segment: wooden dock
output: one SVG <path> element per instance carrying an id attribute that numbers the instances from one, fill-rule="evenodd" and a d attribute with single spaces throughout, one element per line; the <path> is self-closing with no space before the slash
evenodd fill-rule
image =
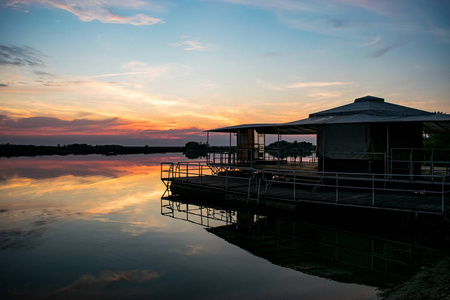
<path id="1" fill-rule="evenodd" d="M 359 176 L 346 177 L 342 175 L 324 174 L 309 171 L 304 173 L 283 173 L 276 175 L 267 170 L 258 170 L 251 174 L 244 171 L 240 177 L 234 171 L 222 171 L 215 174 L 209 174 L 203 170 L 199 172 L 200 175 L 195 176 L 196 171 L 191 173 L 186 172 L 185 176 L 162 176 L 163 181 L 173 194 L 187 195 L 197 197 L 204 197 L 220 201 L 234 200 L 243 203 L 297 209 L 305 204 L 330 205 L 334 206 L 409 212 L 443 215 L 450 211 L 450 205 L 445 205 L 445 197 L 449 198 L 450 185 L 447 181 L 433 183 L 422 181 L 389 180 L 377 178 L 373 175 L 365 174 L 366 178 Z"/>

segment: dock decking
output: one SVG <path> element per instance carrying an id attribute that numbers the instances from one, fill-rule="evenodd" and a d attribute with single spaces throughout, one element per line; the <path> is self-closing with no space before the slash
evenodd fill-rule
<path id="1" fill-rule="evenodd" d="M 287 170 L 258 169 L 232 166 L 210 166 L 186 163 L 174 165 L 162 165 L 161 174 L 161 179 L 172 192 L 180 194 L 190 191 L 192 195 L 199 194 L 216 199 L 227 197 L 238 197 L 252 203 L 261 204 L 269 202 L 289 205 L 297 207 L 305 203 L 400 211 L 434 214 L 445 214 L 450 211 L 450 205 L 445 206 L 445 200 L 450 191 L 450 184 L 448 176 L 418 177 L 411 178 L 407 176 L 391 176 L 371 174 L 348 174 L 311 171 L 312 165 L 307 165 L 308 171 L 295 169 Z"/>

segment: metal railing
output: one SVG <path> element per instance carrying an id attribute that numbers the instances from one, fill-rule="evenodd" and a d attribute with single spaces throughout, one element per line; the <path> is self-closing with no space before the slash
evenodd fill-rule
<path id="1" fill-rule="evenodd" d="M 223 181 L 220 187 L 227 191 L 233 186 L 236 187 L 236 182 L 243 182 L 246 187 L 246 194 L 249 199 L 254 195 L 256 195 L 257 186 L 258 182 L 256 177 L 253 175 L 257 173 L 256 169 L 249 167 L 239 167 L 239 168 L 227 166 L 212 166 L 203 162 L 190 162 L 168 163 L 161 163 L 161 179 L 165 184 L 168 189 L 169 187 L 169 182 L 173 180 L 183 178 L 183 182 L 203 185 L 205 176 L 210 176 L 214 175 L 215 178 L 219 178 Z"/>
<path id="2" fill-rule="evenodd" d="M 382 164 L 384 171 L 379 170 L 385 174 L 407 174 L 412 175 L 419 174 L 442 175 L 450 175 L 450 149 L 444 149 L 406 148 L 393 148 L 388 152 L 328 152 L 325 154 L 326 158 L 333 158 L 334 156 L 343 157 L 347 155 L 353 157 L 358 156 L 360 160 Z M 239 165 L 248 163 L 252 168 L 254 163 L 262 162 L 274 162 L 287 163 L 307 161 L 316 162 L 317 158 L 314 152 L 311 152 L 311 156 L 289 156 L 279 157 L 269 153 L 267 147 L 263 156 L 258 149 L 234 149 L 214 151 L 210 152 L 207 160 L 209 164 L 218 165 Z"/>
<path id="3" fill-rule="evenodd" d="M 262 161 L 269 162 L 276 162 L 279 160 L 284 163 L 289 162 L 317 162 L 316 152 L 312 152 L 308 155 L 303 156 L 303 152 L 299 150 L 299 152 L 295 154 L 277 157 L 267 151 L 271 149 L 266 149 L 266 151 L 262 152 L 257 149 L 232 149 L 230 150 L 213 150 L 208 153 L 208 163 L 212 164 L 227 165 L 236 165 L 242 163 L 246 163 L 250 164 L 255 163 Z"/>
<path id="4" fill-rule="evenodd" d="M 428 170 L 430 175 L 440 174 L 441 175 L 450 175 L 450 149 L 435 149 L 413 148 L 392 148 L 390 154 L 390 169 L 391 173 L 403 173 L 412 175 L 420 170 L 420 172 L 424 170 L 423 165 Z"/>
<path id="5" fill-rule="evenodd" d="M 385 175 L 381 174 L 357 173 L 324 172 L 270 169 L 257 169 L 248 167 L 222 166 L 214 166 L 218 168 L 215 172 L 212 166 L 202 162 L 181 162 L 179 163 L 161 163 L 161 178 L 169 189 L 169 181 L 183 178 L 183 182 L 208 186 L 238 193 L 245 193 L 248 199 L 254 199 L 258 201 L 263 197 L 278 197 L 286 201 L 319 201 L 330 204 L 358 207 L 388 208 L 392 210 L 415 211 L 434 213 L 444 213 L 446 208 L 445 199 L 450 192 L 450 176 L 442 175 L 416 175 L 412 176 L 408 174 Z M 204 182 L 205 176 L 213 176 L 221 181 L 213 185 Z M 398 203 L 392 200 L 398 198 Z"/>
<path id="6" fill-rule="evenodd" d="M 273 195 L 280 187 L 291 191 L 291 201 L 308 200 L 299 198 L 304 197 L 319 198 L 330 203 L 333 202 L 340 205 L 356 206 L 387 207 L 393 204 L 386 204 L 386 201 L 379 201 L 382 203 L 377 203 L 377 196 L 383 200 L 387 197 L 395 197 L 401 194 L 421 198 L 418 204 L 425 204 L 420 202 L 433 201 L 433 207 L 430 212 L 434 212 L 445 213 L 445 196 L 450 193 L 450 176 L 432 175 L 416 175 L 412 177 L 409 175 L 389 175 L 365 173 L 313 172 L 315 171 L 301 171 L 272 169 L 262 169 L 262 175 L 259 180 L 257 200 L 263 194 L 270 194 L 271 190 Z M 413 210 L 400 207 L 408 205 L 398 205 L 398 207 L 389 207 L 393 210 Z M 360 204 L 353 200 L 350 205 L 348 198 L 361 198 Z M 313 193 L 320 191 L 320 197 L 311 197 Z M 413 197 L 409 197 L 400 201 L 413 201 Z M 414 211 L 425 211 L 425 208 L 419 208 Z M 435 202 L 439 200 L 438 204 Z"/>

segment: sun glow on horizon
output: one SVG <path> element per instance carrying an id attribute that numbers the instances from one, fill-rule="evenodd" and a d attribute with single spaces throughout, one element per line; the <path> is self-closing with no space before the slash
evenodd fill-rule
<path id="1" fill-rule="evenodd" d="M 22 142 L 56 144 L 65 136 L 67 141 L 90 142 L 96 137 L 105 142 L 113 141 L 123 145 L 155 143 L 171 145 L 184 143 L 189 140 L 202 140 L 206 129 L 250 123 L 283 123 L 302 119 L 315 112 L 350 103 L 356 98 L 367 95 L 383 97 L 389 102 L 424 110 L 450 112 L 449 85 L 450 22 L 442 12 L 450 8 L 446 3 L 427 6 L 418 1 L 399 1 L 394 4 L 386 0 L 371 4 L 340 0 L 333 4 L 310 1 L 274 3 L 270 1 L 230 1 L 220 0 L 186 3 L 176 0 L 170 5 L 151 1 L 113 2 L 107 8 L 105 2 L 80 1 L 77 11 L 61 1 L 8 0 L 0 6 L 1 25 L 4 33 L 0 47 L 0 143 Z M 198 13 L 186 9 L 193 4 Z"/>

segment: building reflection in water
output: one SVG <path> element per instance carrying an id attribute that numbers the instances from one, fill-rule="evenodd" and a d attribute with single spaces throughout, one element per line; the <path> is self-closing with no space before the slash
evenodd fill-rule
<path id="1" fill-rule="evenodd" d="M 265 259 L 274 264 L 299 271 L 303 273 L 326 278 L 345 283 L 356 283 L 383 289 L 397 284 L 407 279 L 415 273 L 423 263 L 430 259 L 437 251 L 427 247 L 422 247 L 407 243 L 341 230 L 304 222 L 292 216 L 261 214 L 255 211 L 213 206 L 200 202 L 188 201 L 177 198 L 161 198 L 161 215 L 198 224 L 205 227 L 207 231 L 257 256 Z"/>

